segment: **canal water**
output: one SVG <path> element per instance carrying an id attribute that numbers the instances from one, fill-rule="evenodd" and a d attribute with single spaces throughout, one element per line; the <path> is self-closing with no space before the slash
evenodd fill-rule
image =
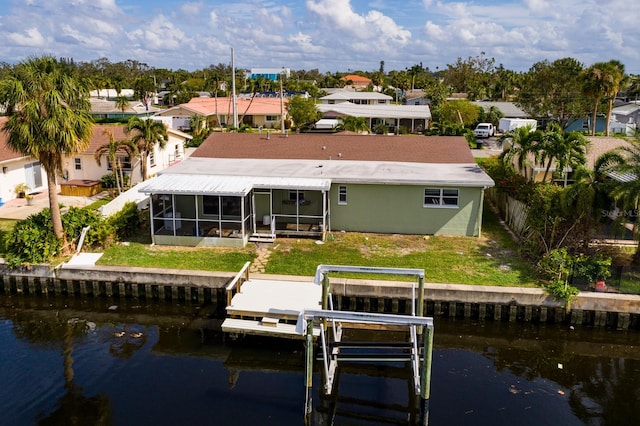
<path id="1" fill-rule="evenodd" d="M 125 300 L 40 298 L 0 295 L 0 425 L 304 425 L 304 354 L 303 343 L 254 338 L 231 340 L 216 330 L 221 322 L 204 307 L 152 304 Z M 640 333 L 575 327 L 566 325 L 538 326 L 505 323 L 436 319 L 429 425 L 640 425 Z M 409 397 L 410 384 L 406 367 L 402 365 L 346 365 L 341 369 L 335 397 L 322 396 L 319 370 L 314 376 L 312 424 L 357 425 L 408 424 L 415 403 Z"/>

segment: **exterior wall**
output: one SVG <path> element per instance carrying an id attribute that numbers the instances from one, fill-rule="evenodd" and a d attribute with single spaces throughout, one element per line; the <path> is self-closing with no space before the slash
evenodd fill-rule
<path id="1" fill-rule="evenodd" d="M 65 175 L 65 180 L 81 179 L 92 180 L 100 180 L 104 175 L 112 173 L 108 168 L 108 160 L 106 156 L 101 157 L 101 166 L 98 166 L 93 154 L 81 154 L 71 157 L 65 157 L 63 161 L 63 168 Z M 184 140 L 169 133 L 169 139 L 162 151 L 157 145 L 154 150 L 155 156 L 155 166 L 150 165 L 150 158 L 146 159 L 149 163 L 147 169 L 148 176 L 151 177 L 161 171 L 178 161 L 184 159 Z M 132 166 L 131 170 L 123 170 L 123 173 L 128 176 L 130 185 L 134 185 L 142 181 L 140 166 L 140 157 L 136 155 L 131 161 Z M 75 158 L 80 158 L 80 169 L 76 170 Z"/>
<path id="2" fill-rule="evenodd" d="M 459 208 L 445 208 L 441 207 L 429 208 L 423 207 L 425 186 L 370 185 L 347 184 L 347 205 L 339 205 L 338 194 L 340 183 L 334 182 L 330 192 L 331 216 L 330 229 L 334 231 L 343 230 L 347 231 L 389 233 L 479 236 L 483 193 L 482 188 L 450 187 L 446 189 L 459 189 Z"/>
<path id="3" fill-rule="evenodd" d="M 31 164 L 37 161 L 31 158 L 21 158 L 14 160 L 8 160 L 0 163 L 0 198 L 3 203 L 16 198 L 15 189 L 16 185 L 29 182 L 26 175 L 25 165 Z M 38 186 L 30 187 L 30 192 L 36 192 L 45 191 L 48 187 L 44 168 L 41 167 L 41 171 L 40 174 L 42 185 Z"/>

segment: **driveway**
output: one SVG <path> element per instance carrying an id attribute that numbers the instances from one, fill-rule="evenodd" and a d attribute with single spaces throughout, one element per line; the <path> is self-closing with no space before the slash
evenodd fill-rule
<path id="1" fill-rule="evenodd" d="M 31 215 L 39 212 L 45 208 L 49 207 L 48 193 L 43 191 L 34 195 L 30 206 L 28 205 L 27 200 L 18 198 L 7 202 L 0 206 L 0 218 L 5 219 L 24 219 Z M 103 192 L 92 197 L 66 196 L 58 195 L 58 201 L 65 207 L 83 207 L 88 205 L 99 199 L 104 197 L 109 193 Z"/>
<path id="2" fill-rule="evenodd" d="M 502 148 L 499 146 L 497 137 L 491 137 L 487 138 L 478 139 L 479 142 L 482 142 L 482 149 L 473 149 L 471 150 L 474 157 L 479 158 L 477 157 L 483 158 L 497 156 L 502 153 Z"/>

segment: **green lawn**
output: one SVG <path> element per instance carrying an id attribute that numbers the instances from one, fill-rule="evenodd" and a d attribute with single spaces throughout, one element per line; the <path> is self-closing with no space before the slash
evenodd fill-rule
<path id="1" fill-rule="evenodd" d="M 318 264 L 331 264 L 411 268 L 424 269 L 426 282 L 538 287 L 538 281 L 532 268 L 516 254 L 516 245 L 500 225 L 492 211 L 485 214 L 483 238 L 430 236 L 386 235 L 354 233 L 335 233 L 323 245 L 307 239 L 278 239 L 274 246 L 265 273 L 312 276 Z M 401 279 L 398 277 L 388 277 L 388 279 Z M 375 276 L 378 280 L 383 277 Z"/>
<path id="2" fill-rule="evenodd" d="M 0 257 L 2 257 L 6 254 L 5 239 L 8 233 L 11 232 L 17 220 L 7 219 L 0 219 Z"/>

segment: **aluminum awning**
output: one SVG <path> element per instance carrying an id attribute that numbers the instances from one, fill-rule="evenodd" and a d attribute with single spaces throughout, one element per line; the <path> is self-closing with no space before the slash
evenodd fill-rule
<path id="1" fill-rule="evenodd" d="M 165 173 L 140 184 L 139 192 L 150 194 L 169 194 L 202 195 L 245 196 L 254 188 L 269 189 L 301 190 L 318 191 L 329 191 L 331 184 L 331 179 L 283 177 L 275 177 L 227 176 L 192 174 L 177 174 Z"/>

